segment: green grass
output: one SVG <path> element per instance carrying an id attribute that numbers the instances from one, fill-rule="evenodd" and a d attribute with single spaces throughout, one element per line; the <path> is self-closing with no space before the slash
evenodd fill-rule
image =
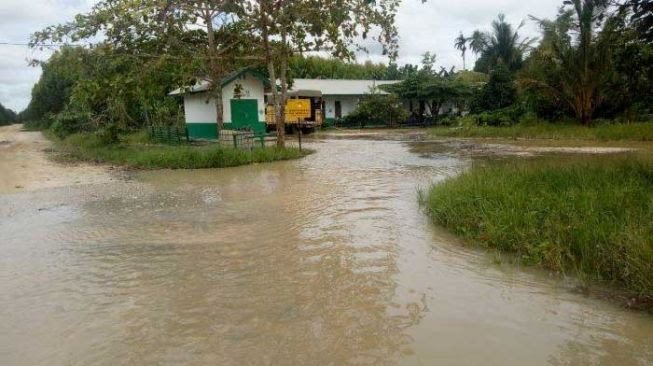
<path id="1" fill-rule="evenodd" d="M 609 283 L 638 294 L 652 303 L 653 295 L 653 159 L 649 156 L 621 155 L 609 157 L 541 157 L 536 159 L 486 162 L 482 165 L 475 165 L 468 172 L 432 187 L 424 199 L 427 208 L 435 221 L 471 243 L 516 254 L 517 258 L 525 264 L 536 265 L 559 272 L 576 274 L 583 280 Z"/>
<path id="2" fill-rule="evenodd" d="M 430 130 L 431 134 L 437 137 L 460 137 L 483 138 L 513 138 L 536 139 L 577 140 L 610 141 L 621 141 L 625 140 L 638 141 L 653 141 L 653 122 L 623 124 L 619 123 L 599 123 L 591 127 L 586 127 L 570 122 L 561 122 L 557 123 L 543 122 L 520 123 L 515 125 L 503 127 L 477 126 L 471 117 L 466 117 L 459 120 L 460 127 L 437 127 Z"/>
<path id="3" fill-rule="evenodd" d="M 295 148 L 286 148 L 282 149 L 274 147 L 265 148 L 257 148 L 250 150 L 233 149 L 216 145 L 198 146 L 183 145 L 177 146 L 143 144 L 148 138 L 141 133 L 126 136 L 121 139 L 122 143 L 106 144 L 99 135 L 89 133 L 78 133 L 61 140 L 49 135 L 55 142 L 55 146 L 60 158 L 68 160 L 83 161 L 112 164 L 141 169 L 187 169 L 220 168 L 237 166 L 249 164 L 301 158 L 312 152 L 305 149 L 301 151 Z"/>

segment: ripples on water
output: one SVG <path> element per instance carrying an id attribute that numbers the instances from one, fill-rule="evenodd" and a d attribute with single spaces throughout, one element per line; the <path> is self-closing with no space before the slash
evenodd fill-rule
<path id="1" fill-rule="evenodd" d="M 313 142 L 317 153 L 303 160 L 220 170 L 149 172 L 125 183 L 42 191 L 0 197 L 1 268 L 1 364 L 204 364 L 241 365 L 249 364 L 374 365 L 385 364 L 610 365 L 643 365 L 653 360 L 653 321 L 646 315 L 621 311 L 606 304 L 572 295 L 541 274 L 497 267 L 482 253 L 466 248 L 433 226 L 417 206 L 417 190 L 462 170 L 468 162 L 447 154 L 423 157 L 410 153 L 407 144 L 393 141 L 334 140 Z"/>

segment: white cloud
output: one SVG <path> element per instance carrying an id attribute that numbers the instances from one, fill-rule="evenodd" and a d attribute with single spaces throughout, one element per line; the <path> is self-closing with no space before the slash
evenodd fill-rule
<path id="1" fill-rule="evenodd" d="M 562 0 L 542 0 L 534 1 L 512 0 L 429 0 L 423 4 L 421 0 L 404 0 L 397 17 L 397 24 L 400 34 L 400 53 L 399 64 L 411 63 L 416 64 L 421 61 L 421 54 L 428 51 L 437 53 L 439 65 L 447 67 L 454 66 L 458 69 L 462 68 L 462 60 L 459 53 L 453 46 L 454 39 L 460 31 L 469 34 L 476 29 L 488 29 L 492 20 L 500 13 L 506 14 L 507 20 L 514 24 L 527 20 L 529 14 L 550 18 L 554 16 Z M 77 13 L 87 11 L 97 1 L 91 0 L 0 0 L 0 42 L 26 43 L 29 39 L 30 34 L 52 24 L 68 21 Z M 27 66 L 27 60 L 36 57 L 47 57 L 47 53 L 35 53 L 25 47 L 19 46 L 0 45 L 0 103 L 17 111 L 22 110 L 28 103 L 32 86 L 40 77 L 40 69 Z M 359 55 L 358 60 L 362 62 L 367 60 L 388 62 L 381 54 L 381 48 L 377 45 L 367 43 L 370 53 Z M 528 22 L 521 32 L 526 36 L 537 36 L 538 32 L 534 24 Z M 468 68 L 472 63 L 472 56 L 468 55 Z"/>
<path id="2" fill-rule="evenodd" d="M 548 18 L 554 17 L 557 12 L 558 7 L 562 4 L 562 0 L 540 0 L 536 2 L 519 0 L 429 0 L 424 4 L 419 0 L 404 0 L 396 19 L 400 37 L 399 64 L 412 63 L 418 65 L 421 61 L 421 55 L 426 52 L 437 53 L 437 64 L 448 68 L 455 65 L 457 69 L 463 68 L 461 54 L 453 46 L 455 37 L 462 31 L 466 35 L 470 35 L 476 29 L 489 30 L 491 22 L 501 13 L 505 14 L 508 22 L 517 25 L 524 19 L 526 23 L 519 33 L 529 37 L 537 37 L 539 32 L 535 24 L 527 20 L 529 15 Z M 378 62 L 387 60 L 380 56 L 378 49 L 372 50 L 369 55 L 362 54 L 358 56 L 359 61 L 370 60 Z M 468 52 L 468 69 L 473 62 L 473 56 Z"/>
<path id="3" fill-rule="evenodd" d="M 0 42 L 16 43 L 21 44 L 28 42 L 31 34 L 49 25 L 60 23 L 71 19 L 76 14 L 87 10 L 96 2 L 91 0 L 0 0 Z M 40 78 L 41 69 L 28 66 L 28 60 L 36 58 L 47 58 L 51 52 L 47 51 L 35 51 L 21 45 L 0 45 L 0 102 L 6 107 L 19 111 L 25 108 L 29 102 L 32 86 Z"/>

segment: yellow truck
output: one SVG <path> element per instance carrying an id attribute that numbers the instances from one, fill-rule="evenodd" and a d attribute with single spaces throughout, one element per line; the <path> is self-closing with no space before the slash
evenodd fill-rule
<path id="1" fill-rule="evenodd" d="M 305 127 L 315 127 L 322 124 L 322 114 L 321 101 L 316 103 L 310 98 L 287 99 L 285 110 L 285 124 L 300 124 Z M 266 105 L 266 123 L 268 126 L 272 126 L 276 125 L 274 114 L 274 105 Z"/>

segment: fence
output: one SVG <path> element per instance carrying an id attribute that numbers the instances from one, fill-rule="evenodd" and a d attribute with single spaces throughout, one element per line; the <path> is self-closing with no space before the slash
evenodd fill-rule
<path id="1" fill-rule="evenodd" d="M 251 150 L 255 148 L 263 148 L 276 145 L 276 133 L 258 133 L 246 130 L 221 130 L 220 135 L 218 140 L 221 145 L 232 147 L 238 149 L 247 149 Z"/>
<path id="2" fill-rule="evenodd" d="M 176 145 L 189 142 L 189 138 L 188 131 L 186 127 L 181 127 L 166 125 L 168 126 L 157 126 L 151 125 L 149 128 L 150 137 L 155 141 L 163 143 Z"/>

